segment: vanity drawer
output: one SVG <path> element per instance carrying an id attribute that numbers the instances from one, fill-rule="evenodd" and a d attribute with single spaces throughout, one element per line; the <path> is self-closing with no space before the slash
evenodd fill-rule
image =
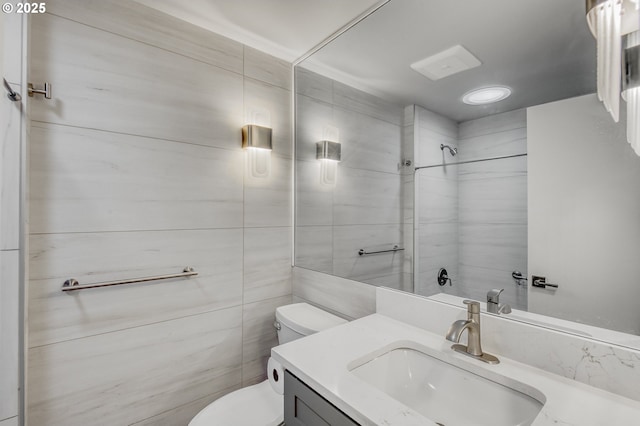
<path id="1" fill-rule="evenodd" d="M 358 426 L 358 424 L 351 419 L 345 414 L 288 371 L 285 371 L 284 394 L 284 418 L 286 426 Z"/>

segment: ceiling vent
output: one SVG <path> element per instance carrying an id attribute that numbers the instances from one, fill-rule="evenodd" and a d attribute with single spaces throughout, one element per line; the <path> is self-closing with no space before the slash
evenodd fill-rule
<path id="1" fill-rule="evenodd" d="M 434 81 L 481 65 L 481 62 L 470 52 L 460 45 L 457 45 L 446 50 L 411 64 L 411 68 L 430 79 Z"/>

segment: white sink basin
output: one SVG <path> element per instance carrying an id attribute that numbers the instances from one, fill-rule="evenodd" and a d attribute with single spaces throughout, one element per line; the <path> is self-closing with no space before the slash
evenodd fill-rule
<path id="1" fill-rule="evenodd" d="M 515 387 L 537 397 L 535 398 L 515 389 L 502 385 L 414 349 L 397 347 L 375 358 L 355 366 L 351 365 L 350 371 L 359 378 L 438 424 L 448 426 L 526 426 L 531 424 L 540 411 L 544 403 L 544 396 L 536 390 L 518 382 L 509 383 Z"/>

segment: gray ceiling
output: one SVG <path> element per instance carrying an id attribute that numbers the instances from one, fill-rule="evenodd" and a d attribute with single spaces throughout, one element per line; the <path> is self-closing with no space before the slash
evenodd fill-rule
<path id="1" fill-rule="evenodd" d="M 483 0 L 391 0 L 388 4 L 304 62 L 303 66 L 388 99 L 401 105 L 417 104 L 457 121 L 461 121 L 595 92 L 595 41 L 587 28 L 584 0 Z M 482 61 L 482 66 L 436 81 L 432 81 L 412 70 L 409 64 L 458 44 L 462 45 Z M 505 85 L 514 89 L 511 98 L 486 106 L 468 106 L 461 102 L 462 95 L 471 89 L 492 84 Z"/>

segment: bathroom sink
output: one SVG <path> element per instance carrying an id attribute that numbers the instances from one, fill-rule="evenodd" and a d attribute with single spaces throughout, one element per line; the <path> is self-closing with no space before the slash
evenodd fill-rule
<path id="1" fill-rule="evenodd" d="M 524 426 L 531 425 L 543 406 L 544 397 L 539 391 L 517 382 L 513 386 L 534 395 L 539 399 L 475 374 L 414 349 L 402 347 L 391 350 L 375 358 L 355 366 L 350 365 L 350 372 L 362 380 L 440 425 L 447 426 Z"/>

